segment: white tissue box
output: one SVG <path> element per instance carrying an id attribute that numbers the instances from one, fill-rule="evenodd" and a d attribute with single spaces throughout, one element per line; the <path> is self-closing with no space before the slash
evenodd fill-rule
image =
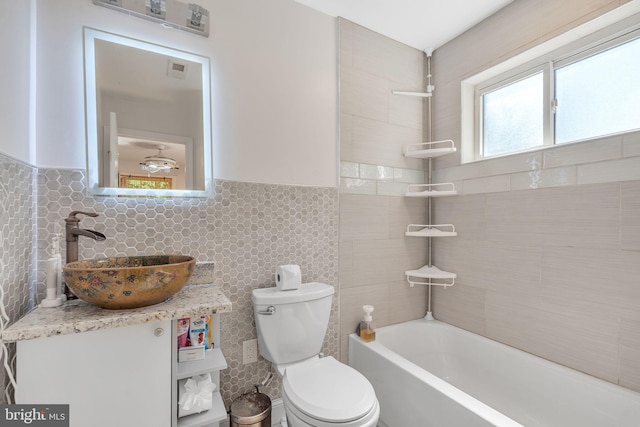
<path id="1" fill-rule="evenodd" d="M 205 374 L 187 379 L 180 380 L 178 383 L 178 418 L 206 411 L 212 408 L 213 404 L 213 393 L 217 387 L 212 383 L 210 374 Z M 190 380 L 192 385 L 196 383 L 196 390 L 192 387 L 190 391 L 187 391 L 186 384 Z"/>
<path id="2" fill-rule="evenodd" d="M 178 350 L 178 362 L 185 362 L 205 359 L 205 345 L 200 345 L 196 346 L 183 347 Z"/>

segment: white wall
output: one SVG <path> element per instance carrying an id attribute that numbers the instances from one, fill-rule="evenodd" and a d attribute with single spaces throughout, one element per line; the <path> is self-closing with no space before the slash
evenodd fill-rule
<path id="1" fill-rule="evenodd" d="M 36 0 L 37 6 L 37 165 L 41 167 L 85 168 L 85 146 L 82 27 L 88 26 L 208 56 L 212 59 L 212 102 L 214 178 L 237 181 L 336 187 L 337 64 L 335 19 L 289 0 L 200 0 L 201 4 L 210 11 L 211 26 L 208 38 L 162 27 L 150 22 L 92 4 L 90 0 Z"/>
<path id="2" fill-rule="evenodd" d="M 2 13 L 0 13 L 0 40 L 2 40 L 2 50 L 3 65 L 0 70 L 0 152 L 29 163 L 33 163 L 33 151 L 30 145 L 30 130 L 29 99 L 31 91 L 30 84 L 30 69 L 31 65 L 30 54 L 31 32 L 30 24 L 31 2 L 27 0 L 3 0 L 2 5 Z"/>

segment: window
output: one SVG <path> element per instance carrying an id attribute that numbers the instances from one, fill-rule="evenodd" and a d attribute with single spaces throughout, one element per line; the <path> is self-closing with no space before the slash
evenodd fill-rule
<path id="1" fill-rule="evenodd" d="M 599 137 L 640 129 L 640 33 L 639 29 L 621 36 L 599 41 L 570 52 L 565 48 L 528 63 L 516 69 L 475 85 L 475 134 L 476 146 L 474 160 Z"/>
<path id="2" fill-rule="evenodd" d="M 543 145 L 543 73 L 537 73 L 533 75 L 486 93 L 482 97 L 482 156 L 487 157 Z"/>
<path id="3" fill-rule="evenodd" d="M 555 135 L 556 143 L 563 143 L 627 131 L 640 128 L 640 39 L 636 39 L 573 63 L 555 69 L 555 80 L 557 105 L 555 119 Z"/>
<path id="4" fill-rule="evenodd" d="M 153 177 L 125 175 L 120 175 L 120 188 L 149 189 L 172 189 L 172 178 L 160 177 Z"/>

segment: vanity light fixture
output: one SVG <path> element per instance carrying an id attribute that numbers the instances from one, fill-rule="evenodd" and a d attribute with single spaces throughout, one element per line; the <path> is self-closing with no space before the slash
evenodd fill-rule
<path id="1" fill-rule="evenodd" d="M 141 169 L 147 172 L 152 173 L 161 172 L 168 173 L 172 170 L 179 170 L 179 166 L 175 160 L 171 158 L 164 156 L 162 152 L 166 147 L 163 145 L 157 145 L 158 153 L 154 155 L 148 156 L 144 158 L 144 161 L 140 162 Z"/>
<path id="2" fill-rule="evenodd" d="M 166 28 L 174 28 L 207 37 L 209 36 L 209 11 L 202 6 L 191 3 L 184 3 L 178 0 L 92 0 L 94 4 L 123 12 L 129 15 L 145 19 L 159 24 Z"/>

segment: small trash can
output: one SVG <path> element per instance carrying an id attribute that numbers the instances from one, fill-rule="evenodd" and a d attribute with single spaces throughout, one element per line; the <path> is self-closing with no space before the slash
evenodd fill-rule
<path id="1" fill-rule="evenodd" d="M 265 394 L 258 392 L 253 392 L 242 395 L 233 401 L 230 407 L 230 427 L 271 427 L 271 399 Z"/>

